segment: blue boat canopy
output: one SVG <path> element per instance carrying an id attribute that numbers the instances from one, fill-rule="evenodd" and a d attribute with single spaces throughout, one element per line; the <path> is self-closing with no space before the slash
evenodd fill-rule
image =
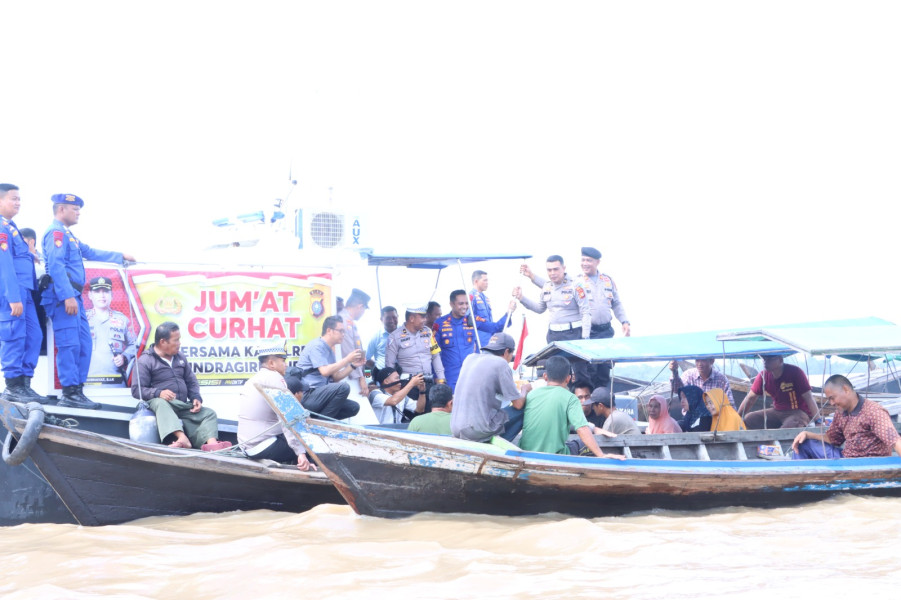
<path id="1" fill-rule="evenodd" d="M 750 329 L 718 334 L 717 339 L 725 342 L 727 346 L 734 343 L 744 344 L 750 341 L 769 341 L 783 345 L 795 351 L 802 352 L 812 355 L 836 355 L 857 359 L 901 351 L 901 327 L 894 325 L 875 325 L 877 326 L 828 328 L 819 327 L 767 328 Z"/>
<path id="2" fill-rule="evenodd" d="M 564 354 L 593 363 L 608 361 L 627 362 L 642 362 L 705 358 L 747 358 L 770 355 L 788 355 L 797 352 L 837 355 L 854 359 L 861 355 L 897 352 L 901 346 L 901 328 L 877 317 L 845 320 L 781 325 L 745 329 L 725 334 L 720 331 L 555 342 L 523 360 L 525 365 L 532 366 L 556 354 Z"/>
<path id="3" fill-rule="evenodd" d="M 531 258 L 531 254 L 469 254 L 451 253 L 429 254 L 411 254 L 407 255 L 394 253 L 385 255 L 377 254 L 371 250 L 362 250 L 359 255 L 367 261 L 369 266 L 400 266 L 409 268 L 432 269 L 440 269 L 460 263 L 469 263 L 493 260 L 522 260 Z"/>
<path id="4" fill-rule="evenodd" d="M 693 333 L 628 337 L 554 342 L 524 360 L 524 365 L 531 366 L 550 357 L 561 353 L 593 363 L 609 361 L 626 362 L 643 362 L 668 360 L 729 357 L 742 358 L 763 355 L 785 355 L 795 352 L 790 347 L 776 342 L 765 340 L 757 340 L 725 343 L 716 340 L 716 332 Z"/>

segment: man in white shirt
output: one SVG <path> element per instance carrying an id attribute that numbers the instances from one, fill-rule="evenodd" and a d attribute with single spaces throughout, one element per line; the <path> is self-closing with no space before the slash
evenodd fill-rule
<path id="1" fill-rule="evenodd" d="M 317 468 L 307 458 L 303 447 L 295 434 L 280 424 L 278 417 L 256 386 L 288 390 L 284 377 L 286 369 L 286 359 L 285 342 L 267 344 L 256 349 L 256 355 L 260 364 L 259 371 L 245 383 L 242 389 L 238 418 L 238 442 L 244 445 L 245 453 L 251 458 L 258 460 L 268 459 L 287 464 L 296 462 L 298 469 L 305 471 Z"/>

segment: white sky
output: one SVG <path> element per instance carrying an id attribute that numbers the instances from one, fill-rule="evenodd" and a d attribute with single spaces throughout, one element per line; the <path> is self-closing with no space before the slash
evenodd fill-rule
<path id="1" fill-rule="evenodd" d="M 636 335 L 873 315 L 901 323 L 897 261 L 901 181 L 901 6 L 896 2 L 744 2 L 147 2 L 4 2 L 0 8 L 0 180 L 21 186 L 24 206 L 16 222 L 42 232 L 49 223 L 51 193 L 78 193 L 87 203 L 75 233 L 94 247 L 129 250 L 145 261 L 204 245 L 211 219 L 265 207 L 286 192 L 289 165 L 299 183 L 292 199 L 321 206 L 333 186 L 335 202 L 367 213 L 366 241 L 378 249 L 531 252 L 535 269 L 549 253 L 562 253 L 576 271 L 580 246 L 595 245 L 605 254 L 601 265 L 619 284 Z M 517 278 L 515 265 L 492 267 L 492 296 L 499 307 Z M 398 304 L 418 296 L 402 279 L 385 299 Z M 455 280 L 437 293 L 443 304 Z M 341 280 L 337 290 L 345 294 L 354 282 Z"/>

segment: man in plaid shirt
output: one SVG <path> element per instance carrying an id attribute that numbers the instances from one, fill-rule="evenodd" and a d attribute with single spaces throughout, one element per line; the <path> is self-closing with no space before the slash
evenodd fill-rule
<path id="1" fill-rule="evenodd" d="M 671 362 L 673 393 L 677 395 L 683 386 L 695 385 L 705 391 L 718 388 L 724 391 L 732 406 L 735 404 L 731 388 L 727 379 L 714 365 L 715 360 L 711 358 L 697 358 L 696 363 L 696 368 L 688 369 L 679 377 L 679 367 L 676 361 Z"/>

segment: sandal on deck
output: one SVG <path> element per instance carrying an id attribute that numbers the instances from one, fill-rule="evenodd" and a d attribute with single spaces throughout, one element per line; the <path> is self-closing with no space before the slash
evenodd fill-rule
<path id="1" fill-rule="evenodd" d="M 204 444 L 201 446 L 202 451 L 212 452 L 229 448 L 232 446 L 231 442 L 225 441 L 218 441 L 220 442 Z"/>

